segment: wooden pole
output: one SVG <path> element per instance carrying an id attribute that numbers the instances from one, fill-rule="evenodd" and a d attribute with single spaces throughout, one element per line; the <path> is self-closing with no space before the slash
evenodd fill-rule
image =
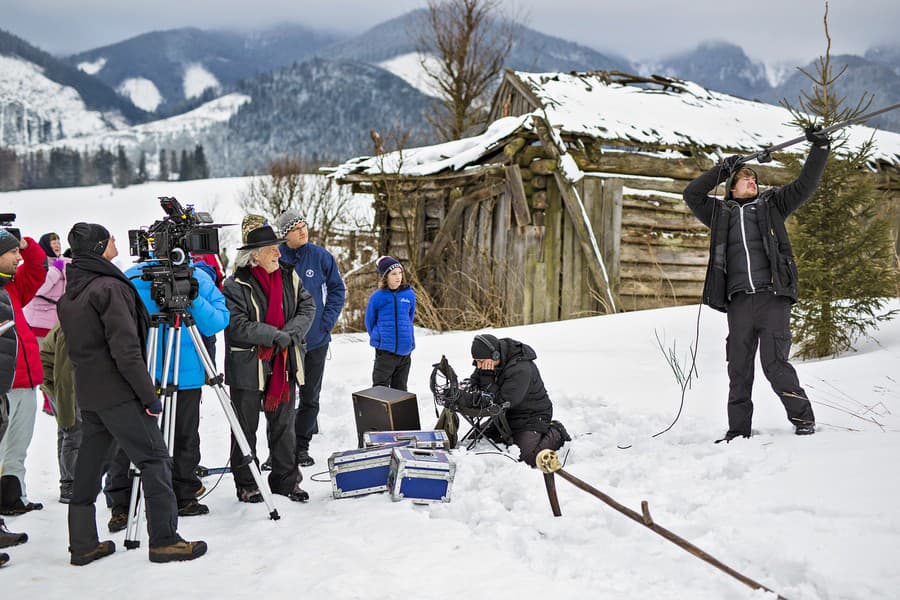
<path id="1" fill-rule="evenodd" d="M 548 450 L 542 450 L 536 457 L 537 467 L 545 474 L 545 480 L 548 475 L 557 474 L 577 487 L 587 492 L 638 523 L 648 528 L 697 557 L 721 570 L 755 590 L 760 590 L 775 594 L 779 600 L 787 600 L 783 597 L 772 590 L 729 567 L 693 544 L 655 523 L 650 514 L 648 505 L 646 501 L 642 501 L 642 513 L 637 512 L 619 503 L 609 496 L 562 469 L 558 457 L 554 451 Z M 553 507 L 554 498 L 549 499 Z M 554 516 L 559 516 L 554 510 Z"/>

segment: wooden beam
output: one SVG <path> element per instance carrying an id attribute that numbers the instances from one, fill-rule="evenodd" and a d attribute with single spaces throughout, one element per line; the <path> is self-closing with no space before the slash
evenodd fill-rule
<path id="1" fill-rule="evenodd" d="M 518 165 L 514 164 L 506 167 L 505 172 L 512 196 L 512 204 L 517 226 L 524 226 L 529 224 L 531 220 L 523 182 L 520 169 Z"/>
<path id="2" fill-rule="evenodd" d="M 448 244 L 453 241 L 454 234 L 461 221 L 464 211 L 475 204 L 499 194 L 503 192 L 506 184 L 498 183 L 482 188 L 456 199 L 450 208 L 445 219 L 437 233 L 433 242 L 423 257 L 422 264 L 427 265 L 434 264 Z"/>

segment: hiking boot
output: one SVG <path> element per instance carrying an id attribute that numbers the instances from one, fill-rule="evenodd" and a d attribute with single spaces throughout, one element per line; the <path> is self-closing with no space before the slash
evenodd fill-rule
<path id="1" fill-rule="evenodd" d="M 811 435 L 815 433 L 815 423 L 804 423 L 796 426 L 795 429 L 795 435 Z"/>
<path id="2" fill-rule="evenodd" d="M 60 491 L 59 502 L 65 504 L 69 504 L 71 501 L 73 493 L 72 485 L 64 485 L 60 487 Z"/>
<path id="3" fill-rule="evenodd" d="M 112 513 L 108 523 L 108 529 L 111 534 L 126 529 L 128 521 L 128 508 L 121 506 L 114 506 L 112 509 Z"/>
<path id="4" fill-rule="evenodd" d="M 291 501 L 298 502 L 307 502 L 309 499 L 309 494 L 299 486 L 299 482 L 290 493 L 286 495 Z"/>
<path id="5" fill-rule="evenodd" d="M 43 509 L 43 503 L 29 502 L 25 503 L 19 498 L 16 502 L 9 506 L 4 506 L 0 507 L 0 515 L 7 516 L 16 516 L 24 514 L 31 511 Z"/>
<path id="6" fill-rule="evenodd" d="M 207 505 L 199 503 L 196 499 L 192 499 L 183 503 L 179 503 L 178 514 L 179 517 L 184 517 L 205 515 L 209 513 L 209 509 Z"/>
<path id="7" fill-rule="evenodd" d="M 109 540 L 98 543 L 96 547 L 84 553 L 77 553 L 71 552 L 70 562 L 72 565 L 83 566 L 88 564 L 94 561 L 109 555 L 115 552 L 115 546 L 114 542 Z"/>
<path id="8" fill-rule="evenodd" d="M 572 439 L 563 425 L 560 421 L 554 421 L 556 420 L 550 422 L 549 426 L 557 430 L 560 435 L 563 442 L 568 442 L 572 440 Z"/>
<path id="9" fill-rule="evenodd" d="M 28 541 L 28 536 L 24 533 L 14 533 L 9 531 L 6 527 L 2 519 L 0 519 L 0 548 L 4 548 L 17 545 L 22 544 Z"/>
<path id="10" fill-rule="evenodd" d="M 734 439 L 739 437 L 746 438 L 750 438 L 750 433 L 743 433 L 729 430 L 723 437 L 715 441 L 716 444 L 723 442 L 729 443 Z"/>
<path id="11" fill-rule="evenodd" d="M 260 467 L 261 472 L 262 471 L 271 471 L 272 469 L 272 461 L 271 457 L 268 457 L 262 464 Z"/>
<path id="12" fill-rule="evenodd" d="M 179 541 L 173 544 L 165 546 L 153 547 L 149 548 L 149 558 L 151 562 L 158 563 L 193 560 L 205 554 L 207 550 L 207 544 L 203 541 L 188 542 L 180 538 Z"/>
<path id="13" fill-rule="evenodd" d="M 7 563 L 10 559 L 9 555 L 5 553 L 0 552 L 0 567 L 1 567 Z"/>
<path id="14" fill-rule="evenodd" d="M 302 450 L 297 453 L 297 458 L 298 466 L 302 467 L 306 467 L 314 465 L 315 463 L 314 459 L 309 455 L 308 451 Z"/>
<path id="15" fill-rule="evenodd" d="M 237 497 L 240 502 L 253 503 L 258 503 L 263 501 L 262 495 L 258 488 L 254 487 L 250 487 L 246 488 L 237 488 Z"/>

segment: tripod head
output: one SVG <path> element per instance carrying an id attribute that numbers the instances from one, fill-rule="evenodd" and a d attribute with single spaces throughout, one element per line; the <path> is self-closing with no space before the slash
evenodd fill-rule
<path id="1" fill-rule="evenodd" d="M 193 267 L 186 265 L 174 265 L 164 262 L 143 265 L 141 279 L 151 282 L 150 291 L 151 298 L 159 306 L 162 311 L 178 311 L 183 313 L 197 295 L 198 287 L 193 278 Z"/>

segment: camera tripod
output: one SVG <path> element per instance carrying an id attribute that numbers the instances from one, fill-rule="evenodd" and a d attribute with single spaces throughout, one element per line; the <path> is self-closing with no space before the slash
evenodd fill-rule
<path id="1" fill-rule="evenodd" d="M 174 438 L 182 330 L 186 328 L 191 338 L 192 344 L 204 367 L 208 383 L 215 391 L 234 437 L 243 454 L 243 463 L 232 467 L 248 466 L 269 511 L 269 519 L 278 520 L 280 516 L 274 505 L 271 492 L 252 456 L 252 452 L 223 384 L 223 376 L 217 374 L 192 315 L 181 309 L 172 309 L 165 313 L 157 313 L 152 316 L 147 345 L 148 349 L 147 360 L 149 373 L 155 378 L 157 362 L 157 352 L 162 340 L 166 340 L 160 389 L 163 400 L 163 411 L 160 417 L 162 432 L 167 448 L 171 450 L 174 445 Z M 129 550 L 140 546 L 139 538 L 143 499 L 141 491 L 139 470 L 132 462 L 131 469 L 133 478 L 124 546 Z M 171 384 L 168 375 L 174 361 L 174 366 Z M 168 325 L 169 331 L 164 330 Z"/>

